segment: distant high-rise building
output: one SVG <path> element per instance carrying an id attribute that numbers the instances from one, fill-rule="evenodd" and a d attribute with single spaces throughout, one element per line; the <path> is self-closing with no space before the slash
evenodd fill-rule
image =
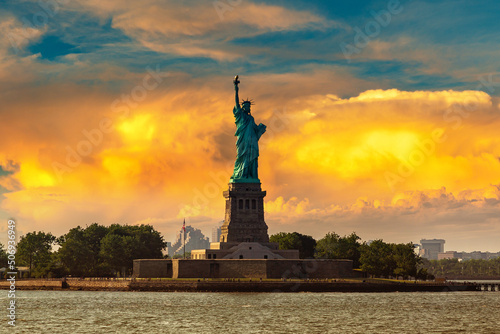
<path id="1" fill-rule="evenodd" d="M 168 255 L 168 251 L 172 246 L 171 242 L 166 242 L 166 248 L 162 250 L 162 254 L 163 256 Z"/>
<path id="2" fill-rule="evenodd" d="M 205 237 L 201 231 L 202 230 L 196 229 L 189 225 L 185 226 L 186 231 L 185 250 L 186 252 L 190 252 L 195 249 L 205 248 L 209 248 L 210 244 L 208 237 Z M 175 255 L 182 255 L 184 251 L 184 231 L 181 229 L 177 235 L 175 242 L 171 244 L 168 248 L 168 254 L 171 258 Z"/>
<path id="3" fill-rule="evenodd" d="M 444 252 L 444 248 L 445 240 L 441 239 L 423 239 L 419 241 L 421 242 L 420 256 L 426 258 L 430 260 L 438 260 L 438 254 Z"/>
<path id="4" fill-rule="evenodd" d="M 420 255 L 421 245 L 419 244 L 415 244 L 413 245 L 414 247 L 414 253 L 418 256 Z"/>
<path id="5" fill-rule="evenodd" d="M 224 222 L 225 221 L 220 221 L 222 222 L 219 222 L 218 226 L 214 226 L 212 229 L 212 235 L 211 242 L 214 243 L 220 242 L 221 231 L 221 227 Z"/>

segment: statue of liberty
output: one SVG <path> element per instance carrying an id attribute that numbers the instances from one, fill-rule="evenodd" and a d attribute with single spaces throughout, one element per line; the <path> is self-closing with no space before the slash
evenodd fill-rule
<path id="1" fill-rule="evenodd" d="M 258 141 L 261 136 L 266 130 L 266 126 L 262 123 L 258 125 L 255 122 L 253 117 L 250 112 L 250 108 L 253 103 L 249 100 L 242 101 L 242 105 L 240 107 L 239 97 L 238 93 L 239 89 L 238 85 L 240 82 L 237 75 L 234 79 L 235 93 L 235 105 L 233 112 L 237 129 L 235 135 L 237 138 L 237 158 L 235 163 L 233 175 L 230 180 L 231 183 L 260 183 L 258 176 L 258 160 L 259 152 Z"/>

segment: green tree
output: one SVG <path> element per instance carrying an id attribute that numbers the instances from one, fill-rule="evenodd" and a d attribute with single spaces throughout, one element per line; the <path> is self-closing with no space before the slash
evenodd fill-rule
<path id="1" fill-rule="evenodd" d="M 331 232 L 326 234 L 324 238 L 320 239 L 317 243 L 316 248 L 316 258 L 341 259 L 349 259 L 353 261 L 353 268 L 359 268 L 360 262 L 360 249 L 361 244 L 359 243 L 360 237 L 354 232 L 349 235 L 342 237 L 335 233 Z"/>
<path id="2" fill-rule="evenodd" d="M 474 259 L 464 260 L 460 261 L 457 257 L 452 259 L 432 260 L 423 259 L 422 267 L 428 271 L 432 275 L 439 277 L 446 277 L 453 278 L 466 277 L 483 278 L 500 277 L 500 258 L 495 258 L 487 260 L 482 259 L 478 260 Z"/>
<path id="3" fill-rule="evenodd" d="M 427 269 L 425 268 L 419 268 L 415 277 L 416 279 L 421 280 L 433 280 L 435 279 L 434 275 L 428 273 Z"/>
<path id="4" fill-rule="evenodd" d="M 386 243 L 379 239 L 371 242 L 370 244 L 364 243 L 360 249 L 361 253 L 360 257 L 361 269 L 373 276 L 384 277 L 403 277 L 403 279 L 420 276 L 424 277 L 428 276 L 426 270 L 418 270 L 422 260 L 415 252 L 413 243 L 401 244 L 396 244 Z"/>
<path id="5" fill-rule="evenodd" d="M 17 246 L 16 257 L 20 264 L 24 264 L 29 266 L 29 277 L 33 276 L 38 277 L 47 275 L 49 269 L 51 265 L 52 257 L 51 249 L 56 239 L 51 233 L 37 232 L 31 232 L 21 236 L 20 240 Z"/>
<path id="6" fill-rule="evenodd" d="M 8 264 L 8 255 L 5 248 L 4 248 L 3 244 L 0 243 L 0 268 L 3 267 L 5 267 L 6 268 Z"/>
<path id="7" fill-rule="evenodd" d="M 373 276 L 390 276 L 394 269 L 394 262 L 392 256 L 392 250 L 390 245 L 386 243 L 381 239 L 372 241 L 371 244 L 363 243 L 360 249 L 360 268 L 364 271 Z"/>
<path id="8" fill-rule="evenodd" d="M 431 267 L 430 263 L 432 262 L 426 258 L 420 258 L 420 261 L 419 268 L 417 272 L 417 279 L 425 280 L 429 280 L 429 279 L 433 280 L 435 278 L 430 269 Z"/>
<path id="9" fill-rule="evenodd" d="M 396 277 L 401 276 L 405 279 L 409 277 L 417 277 L 418 266 L 421 262 L 421 258 L 416 254 L 414 250 L 415 246 L 412 242 L 405 244 L 391 244 L 392 249 L 392 253 L 394 266 L 393 273 Z"/>
<path id="10" fill-rule="evenodd" d="M 83 229 L 79 226 L 70 230 L 67 234 L 61 237 L 58 241 L 61 246 L 58 252 L 59 259 L 68 273 L 75 276 L 102 276 L 108 274 L 104 268 L 102 259 L 100 257 L 101 241 L 108 232 L 108 228 L 104 226 L 95 223 Z"/>
<path id="11" fill-rule="evenodd" d="M 299 250 L 299 257 L 303 259 L 306 258 L 313 258 L 316 244 L 316 240 L 310 236 L 301 234 L 297 232 L 289 233 L 281 232 L 270 237 L 270 242 L 275 242 L 279 244 L 279 249 L 286 250 L 295 249 Z"/>
<path id="12" fill-rule="evenodd" d="M 132 226 L 115 224 L 110 226 L 107 234 L 101 241 L 101 247 L 100 254 L 105 264 L 117 271 L 125 269 L 127 273 L 131 272 L 133 264 L 133 260 L 142 258 L 157 259 L 163 258 L 162 250 L 166 247 L 166 243 L 160 233 L 156 231 L 153 227 L 149 225 Z"/>

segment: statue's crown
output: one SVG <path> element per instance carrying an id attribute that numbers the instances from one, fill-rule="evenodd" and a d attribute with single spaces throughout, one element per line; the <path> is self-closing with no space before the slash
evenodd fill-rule
<path id="1" fill-rule="evenodd" d="M 249 100 L 247 97 L 247 100 L 242 100 L 242 104 L 249 103 L 247 104 L 253 105 L 254 105 L 254 104 L 253 100 Z"/>

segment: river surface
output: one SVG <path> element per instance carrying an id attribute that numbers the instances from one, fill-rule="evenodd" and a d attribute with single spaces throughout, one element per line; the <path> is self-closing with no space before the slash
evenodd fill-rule
<path id="1" fill-rule="evenodd" d="M 136 292 L 62 291 L 16 291 L 16 326 L 14 331 L 7 324 L 7 315 L 5 307 L 4 324 L 0 324 L 0 333 L 378 333 L 484 333 L 493 334 L 500 333 L 500 292 L 393 293 L 196 293 Z M 8 305 L 7 291 L 0 291 L 2 305 Z"/>

